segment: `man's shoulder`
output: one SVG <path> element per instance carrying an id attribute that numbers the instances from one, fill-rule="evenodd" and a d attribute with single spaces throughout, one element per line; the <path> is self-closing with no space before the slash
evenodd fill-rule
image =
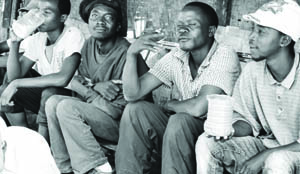
<path id="1" fill-rule="evenodd" d="M 217 46 L 215 54 L 222 55 L 228 57 L 232 57 L 236 59 L 238 58 L 236 51 L 231 47 L 227 45 L 223 44 L 221 44 L 217 43 Z"/>
<path id="2" fill-rule="evenodd" d="M 68 40 L 72 41 L 72 39 L 70 39 L 75 37 L 79 38 L 84 39 L 84 35 L 83 34 L 77 27 L 71 26 L 65 26 L 64 32 L 62 33 L 63 35 L 62 37 L 66 38 Z"/>
<path id="3" fill-rule="evenodd" d="M 65 26 L 65 32 L 68 33 L 68 32 L 71 33 L 78 33 L 83 34 L 80 29 L 74 26 Z"/>
<path id="4" fill-rule="evenodd" d="M 128 40 L 122 37 L 118 37 L 116 43 L 116 45 L 122 49 L 128 50 L 127 49 L 129 48 L 130 44 Z"/>

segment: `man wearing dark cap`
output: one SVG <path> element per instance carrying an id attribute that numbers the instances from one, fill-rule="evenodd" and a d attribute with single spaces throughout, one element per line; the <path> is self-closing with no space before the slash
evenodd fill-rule
<path id="1" fill-rule="evenodd" d="M 70 173 L 73 171 L 80 174 L 108 173 L 112 173 L 112 168 L 104 154 L 103 150 L 96 139 L 116 144 L 119 136 L 119 121 L 126 103 L 122 94 L 121 81 L 121 77 L 126 58 L 127 50 L 130 44 L 127 40 L 123 38 L 127 33 L 126 1 L 94 0 L 83 0 L 80 6 L 80 14 L 83 20 L 88 23 L 91 36 L 86 42 L 82 50 L 82 61 L 79 70 L 79 76 L 73 79 L 71 83 L 72 90 L 76 91 L 80 95 L 80 99 L 76 98 L 56 95 L 51 97 L 46 103 L 46 111 L 52 152 L 58 167 L 62 173 Z M 139 63 L 139 67 L 147 71 L 147 66 L 140 56 Z"/>

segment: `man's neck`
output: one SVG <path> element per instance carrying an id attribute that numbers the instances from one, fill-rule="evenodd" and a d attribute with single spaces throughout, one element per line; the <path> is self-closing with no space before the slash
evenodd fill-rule
<path id="1" fill-rule="evenodd" d="M 284 80 L 291 70 L 293 66 L 294 61 L 294 57 L 295 55 L 289 52 L 288 49 L 282 49 L 277 52 L 277 53 L 270 56 L 266 59 L 267 67 L 275 79 L 280 82 Z"/>
<path id="2" fill-rule="evenodd" d="M 207 56 L 214 42 L 214 40 L 211 40 L 207 42 L 209 43 L 205 45 L 199 49 L 191 51 L 190 54 L 191 52 L 191 58 L 192 58 L 195 65 L 194 66 L 198 69 L 204 60 Z"/>
<path id="3" fill-rule="evenodd" d="M 62 26 L 55 30 L 47 32 L 48 38 L 48 44 L 46 45 L 50 45 L 54 44 L 59 37 L 62 33 L 64 29 L 64 25 L 62 25 Z"/>
<path id="4" fill-rule="evenodd" d="M 111 38 L 106 40 L 98 40 L 96 39 L 97 44 L 97 48 L 101 55 L 102 54 L 107 54 L 114 46 L 116 39 L 116 37 Z"/>

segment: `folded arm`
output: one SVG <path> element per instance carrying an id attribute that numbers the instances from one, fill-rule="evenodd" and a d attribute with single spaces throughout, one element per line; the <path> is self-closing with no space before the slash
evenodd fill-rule
<path id="1" fill-rule="evenodd" d="M 67 86 L 74 74 L 78 66 L 80 59 L 80 54 L 78 53 L 74 53 L 69 57 L 64 60 L 61 70 L 59 72 L 32 78 L 22 78 L 32 66 L 33 62 L 27 58 L 23 56 L 22 57 L 20 61 L 21 62 L 18 62 L 20 68 L 16 73 L 12 72 L 12 69 L 10 69 L 10 74 L 9 76 L 9 72 L 7 72 L 10 83 L 7 87 L 3 92 L 1 96 L 0 102 L 3 106 L 9 104 L 12 97 L 19 87 L 20 88 L 29 88 L 33 87 L 40 88 L 52 86 L 53 87 L 63 87 Z M 16 68 L 16 66 L 13 67 Z"/>

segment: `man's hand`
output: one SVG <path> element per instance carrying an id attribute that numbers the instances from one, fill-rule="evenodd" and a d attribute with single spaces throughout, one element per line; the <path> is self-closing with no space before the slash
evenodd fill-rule
<path id="1" fill-rule="evenodd" d="M 117 96 L 121 90 L 120 87 L 111 80 L 112 81 L 101 82 L 97 83 L 94 87 L 94 91 L 95 90 L 99 93 L 106 99 L 110 101 L 114 100 Z"/>
<path id="2" fill-rule="evenodd" d="M 216 136 L 210 135 L 205 132 L 205 135 L 209 138 L 214 138 L 215 141 L 225 142 L 225 141 L 229 140 L 233 137 L 235 132 L 233 128 L 231 132 L 228 136 Z"/>
<path id="3" fill-rule="evenodd" d="M 75 75 L 77 76 L 74 76 L 72 80 L 76 81 L 82 84 L 86 81 L 85 80 L 84 77 L 80 75 Z"/>
<path id="4" fill-rule="evenodd" d="M 176 102 L 177 102 L 176 100 L 172 100 L 168 101 L 166 98 L 159 101 L 159 106 L 163 112 L 167 114 L 168 115 L 172 115 L 176 113 L 172 110 L 171 111 L 170 105 L 171 105 Z"/>
<path id="5" fill-rule="evenodd" d="M 15 80 L 11 82 L 5 89 L 2 94 L 0 98 L 0 101 L 1 105 L 12 105 L 12 104 L 11 100 L 13 96 L 17 91 L 17 89 L 16 80 Z"/>
<path id="6" fill-rule="evenodd" d="M 134 42 L 132 43 L 127 52 L 128 55 L 134 55 L 134 56 L 138 54 L 142 51 L 145 50 L 149 50 L 155 52 L 162 48 L 162 46 L 156 42 L 160 40 L 165 36 L 162 34 L 148 34 L 150 35 L 146 35 L 142 36 Z"/>
<path id="7" fill-rule="evenodd" d="M 260 172 L 261 171 L 265 161 L 270 154 L 271 152 L 270 150 L 266 150 L 264 151 L 259 153 L 248 160 L 236 168 L 236 174 L 256 174 Z"/>
<path id="8" fill-rule="evenodd" d="M 18 43 L 22 41 L 23 39 L 17 36 L 12 29 L 11 27 L 10 32 L 10 38 L 12 43 Z"/>
<path id="9" fill-rule="evenodd" d="M 93 89 L 89 89 L 84 97 L 85 101 L 88 103 L 89 103 L 93 102 L 95 98 L 99 96 L 99 94 L 95 91 Z"/>

